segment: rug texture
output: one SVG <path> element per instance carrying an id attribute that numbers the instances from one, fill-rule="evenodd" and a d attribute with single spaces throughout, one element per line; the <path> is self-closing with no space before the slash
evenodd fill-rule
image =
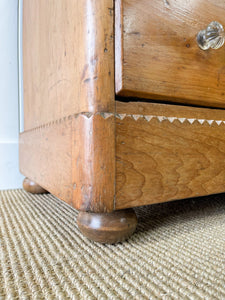
<path id="1" fill-rule="evenodd" d="M 220 195 L 161 204 L 136 209 L 139 220 L 139 224 L 136 232 L 126 243 L 115 245 L 102 245 L 93 243 L 81 235 L 76 224 L 77 211 L 51 195 L 32 195 L 20 190 L 0 191 L 0 299 L 97 299 L 221 299 L 225 300 L 225 195 Z"/>

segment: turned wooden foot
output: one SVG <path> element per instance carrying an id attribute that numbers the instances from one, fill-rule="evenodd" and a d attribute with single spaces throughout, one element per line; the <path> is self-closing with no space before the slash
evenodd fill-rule
<path id="1" fill-rule="evenodd" d="M 23 182 L 23 186 L 24 190 L 30 193 L 35 194 L 41 194 L 48 193 L 47 191 L 37 184 L 28 178 L 25 178 Z"/>
<path id="2" fill-rule="evenodd" d="M 131 236 L 134 232 L 136 228 L 137 224 L 137 218 L 135 213 L 133 209 L 126 209 L 128 210 L 115 211 L 111 213 L 98 213 L 80 212 L 77 219 L 77 223 L 80 230 L 83 234 L 85 236 L 91 240 L 101 243 L 106 244 L 114 244 L 123 241 Z"/>

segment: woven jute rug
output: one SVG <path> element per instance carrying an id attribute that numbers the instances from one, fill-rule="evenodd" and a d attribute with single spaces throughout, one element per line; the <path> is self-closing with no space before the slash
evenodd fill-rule
<path id="1" fill-rule="evenodd" d="M 136 232 L 126 243 L 115 245 L 102 245 L 93 243 L 81 235 L 76 224 L 77 211 L 51 195 L 32 195 L 20 190 L 0 192 L 0 299 L 120 299 L 225 299 L 225 195 L 220 195 L 186 200 L 139 208 L 136 210 L 139 220 L 139 224 Z"/>

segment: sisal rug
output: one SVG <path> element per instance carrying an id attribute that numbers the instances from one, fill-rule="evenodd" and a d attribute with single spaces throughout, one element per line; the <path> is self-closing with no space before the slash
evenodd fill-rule
<path id="1" fill-rule="evenodd" d="M 78 212 L 52 195 L 32 195 L 20 190 L 0 191 L 0 299 L 91 299 L 221 299 L 225 300 L 225 195 L 220 195 L 161 204 L 136 209 L 139 220 L 139 224 L 136 233 L 126 242 L 122 244 L 105 246 L 91 242 L 81 235 L 77 228 L 75 221 Z"/>

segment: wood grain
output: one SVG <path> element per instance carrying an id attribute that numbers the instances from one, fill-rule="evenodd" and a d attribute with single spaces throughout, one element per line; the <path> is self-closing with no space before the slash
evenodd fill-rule
<path id="1" fill-rule="evenodd" d="M 137 224 L 137 218 L 135 212 L 131 208 L 127 210 L 117 211 L 116 212 L 101 214 L 82 212 L 80 212 L 77 219 L 77 223 L 80 230 L 86 237 L 96 242 L 106 244 L 113 244 L 124 241 L 130 237 L 134 232 L 136 228 Z"/>
<path id="2" fill-rule="evenodd" d="M 201 109 L 195 108 L 179 107 L 172 105 L 166 105 L 142 103 L 121 103 L 117 102 L 116 135 L 116 202 L 115 209 L 121 209 L 143 205 L 156 203 L 185 198 L 194 197 L 224 192 L 225 188 L 225 111 L 213 109 Z"/>
<path id="3" fill-rule="evenodd" d="M 80 210 L 100 213 L 109 212 L 115 210 L 185 198 L 225 192 L 225 111 L 216 109 L 204 109 L 161 104 L 137 103 L 128 103 L 116 102 L 116 116 L 112 113 L 98 113 L 94 114 L 86 113 L 75 115 L 24 133 L 20 136 L 20 164 L 22 173 L 27 176 L 32 175 L 31 179 L 61 199 Z M 116 119 L 116 154 L 115 149 L 113 134 L 115 126 Z M 114 178 L 116 173 L 116 183 Z"/>
<path id="4" fill-rule="evenodd" d="M 39 184 L 56 196 L 80 210 L 98 212 L 108 212 L 113 210 L 115 193 L 115 124 L 114 120 L 115 104 L 114 71 L 114 0 L 47 0 L 24 0 L 23 31 L 24 85 L 24 102 L 25 132 L 20 135 L 20 169 L 23 174 Z"/>
<path id="5" fill-rule="evenodd" d="M 29 178 L 57 197 L 65 201 L 71 205 L 73 200 L 72 197 L 73 191 L 72 176 L 71 178 L 72 170 L 72 141 L 73 137 L 72 132 L 72 119 L 66 119 L 64 120 L 60 120 L 56 122 L 47 124 L 47 125 L 20 134 L 19 147 L 20 170 L 22 174 Z"/>
<path id="6" fill-rule="evenodd" d="M 53 194 L 79 210 L 84 211 L 101 212 L 101 213 L 113 211 L 114 207 L 115 189 L 115 133 L 114 114 L 110 113 L 82 113 L 64 118 L 32 130 L 24 132 L 20 136 L 20 169 L 22 174 L 29 176 L 34 181 Z"/>
<path id="7" fill-rule="evenodd" d="M 113 0 L 47 0 L 23 0 L 23 58 L 25 131 L 76 113 L 85 112 L 114 111 L 114 35 L 114 8 Z"/>
<path id="8" fill-rule="evenodd" d="M 73 202 L 75 207 L 80 210 L 85 211 L 100 212 L 100 213 L 113 211 L 115 198 L 115 127 L 114 114 L 110 113 L 97 113 L 93 115 L 89 113 L 87 114 L 81 114 L 75 119 L 73 124 L 72 161 L 73 194 Z"/>
<path id="9" fill-rule="evenodd" d="M 114 80 L 114 19 L 113 0 L 48 0 L 24 0 L 24 90 L 25 132 L 20 135 L 20 169 L 23 174 L 53 194 L 81 211 L 99 213 L 109 213 L 114 210 L 184 198 L 211 194 L 225 191 L 225 111 L 221 109 L 208 109 L 136 102 L 128 103 L 115 103 Z M 225 6 L 223 2 L 214 3 L 210 0 L 205 2 L 199 0 L 194 2 L 169 0 L 170 1 L 125 0 L 116 2 L 123 28 L 119 28 L 116 20 L 116 33 L 121 35 L 117 41 L 116 60 L 120 59 L 121 64 L 118 69 L 121 76 L 116 78 L 117 88 L 121 83 L 123 95 L 136 95 L 206 105 L 223 106 L 223 92 L 225 80 L 223 67 L 225 54 L 223 50 L 204 52 L 200 51 L 194 42 L 194 35 L 218 13 L 216 20 L 222 23 Z"/>
<path id="10" fill-rule="evenodd" d="M 212 21 L 216 20 L 225 26 L 225 2 L 209 0 L 205 1 L 201 0 L 190 1 L 186 0 L 182 1 L 171 0 L 167 1 L 157 0 L 153 1 L 145 0 L 116 0 L 115 18 L 116 48 L 116 91 L 118 95 L 125 96 L 140 97 L 149 99 L 166 100 L 175 102 L 192 104 L 204 106 L 225 107 L 225 53 L 224 49 L 204 51 L 200 50 L 196 42 L 196 36 L 199 31 L 205 28 Z"/>

